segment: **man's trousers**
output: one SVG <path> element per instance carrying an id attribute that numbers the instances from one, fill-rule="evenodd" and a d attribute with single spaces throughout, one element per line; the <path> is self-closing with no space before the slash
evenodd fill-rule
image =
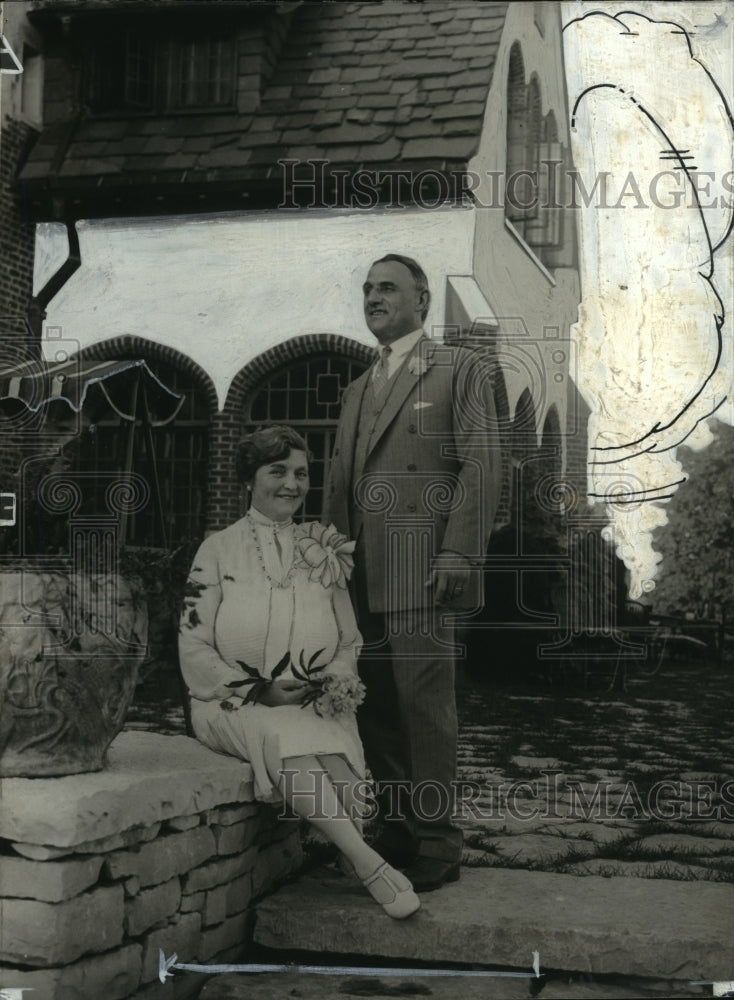
<path id="1" fill-rule="evenodd" d="M 367 690 L 365 702 L 360 706 L 357 717 L 367 763 L 378 785 L 378 798 L 386 839 L 397 847 L 417 848 L 418 855 L 454 862 L 461 859 L 462 831 L 451 822 L 454 805 L 457 758 L 457 720 L 455 691 L 454 628 L 440 625 L 440 613 L 431 608 L 381 614 L 367 612 L 359 576 L 356 572 L 358 622 L 365 643 L 358 668 Z"/>

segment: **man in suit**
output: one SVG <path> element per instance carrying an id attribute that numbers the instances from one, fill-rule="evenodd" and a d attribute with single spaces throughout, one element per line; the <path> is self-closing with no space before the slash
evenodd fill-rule
<path id="1" fill-rule="evenodd" d="M 427 278 L 416 260 L 391 253 L 373 264 L 363 287 L 365 320 L 381 346 L 377 362 L 345 390 L 326 494 L 325 519 L 356 541 L 353 593 L 364 646 L 359 668 L 368 692 L 357 716 L 368 763 L 378 785 L 383 828 L 375 847 L 390 863 L 403 867 L 417 891 L 429 891 L 458 878 L 463 836 L 452 820 L 457 744 L 457 724 L 454 685 L 454 630 L 449 613 L 481 607 L 481 565 L 499 496 L 500 456 L 489 371 L 473 352 L 429 339 L 422 328 L 431 301 Z"/>

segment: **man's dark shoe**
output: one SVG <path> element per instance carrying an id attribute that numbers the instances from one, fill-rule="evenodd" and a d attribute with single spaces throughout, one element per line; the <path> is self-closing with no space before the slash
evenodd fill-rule
<path id="1" fill-rule="evenodd" d="M 460 876 L 460 863 L 444 861 L 440 859 L 423 856 L 419 856 L 404 870 L 406 877 L 412 882 L 415 892 L 429 892 L 440 888 L 446 883 L 458 881 Z"/>
<path id="2" fill-rule="evenodd" d="M 412 847 L 408 844 L 401 843 L 383 835 L 379 835 L 370 846 L 386 861 L 392 866 L 396 868 L 403 868 L 409 865 L 415 861 L 417 852 L 416 848 Z"/>

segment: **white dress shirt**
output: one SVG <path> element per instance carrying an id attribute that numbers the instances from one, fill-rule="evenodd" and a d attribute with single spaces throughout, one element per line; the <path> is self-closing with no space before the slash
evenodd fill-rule
<path id="1" fill-rule="evenodd" d="M 389 345 L 391 350 L 387 355 L 385 361 L 386 375 L 389 380 L 394 375 L 414 348 L 423 334 L 423 328 L 418 329 L 406 334 L 394 341 Z M 376 364 L 373 369 L 372 378 L 374 379 L 377 368 Z M 382 345 L 380 349 L 382 352 Z"/>

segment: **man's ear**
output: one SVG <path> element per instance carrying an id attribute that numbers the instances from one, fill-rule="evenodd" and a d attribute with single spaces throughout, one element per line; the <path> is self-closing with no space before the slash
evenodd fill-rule
<path id="1" fill-rule="evenodd" d="M 428 309 L 430 298 L 429 291 L 426 289 L 422 289 L 418 294 L 418 300 L 419 306 L 417 310 L 421 312 Z"/>

